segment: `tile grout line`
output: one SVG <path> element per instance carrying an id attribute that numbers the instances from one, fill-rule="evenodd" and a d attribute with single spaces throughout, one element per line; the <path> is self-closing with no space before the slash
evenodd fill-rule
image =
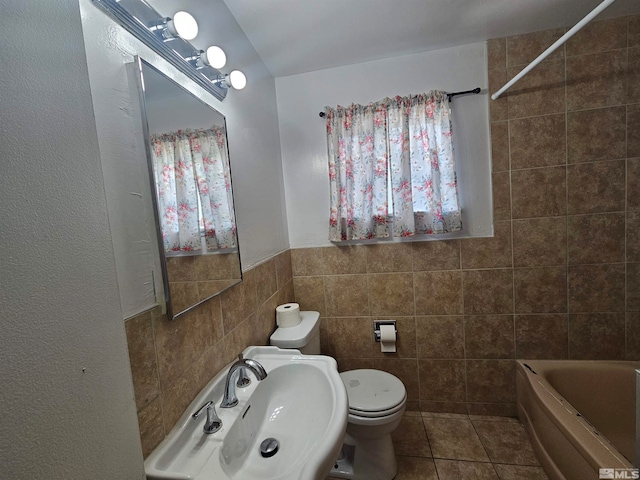
<path id="1" fill-rule="evenodd" d="M 626 97 L 627 103 L 625 107 L 625 164 L 624 187 L 625 208 L 624 219 L 625 230 L 624 237 L 624 315 L 624 359 L 629 358 L 629 346 L 627 313 L 628 293 L 628 244 L 627 239 L 628 223 L 628 172 L 629 150 L 629 110 L 628 106 L 629 102 L 629 92 L 631 85 L 629 81 L 629 73 L 630 68 L 629 63 L 630 19 L 627 19 L 627 93 Z"/>
<path id="2" fill-rule="evenodd" d="M 525 116 L 521 116 L 510 118 L 510 120 L 519 122 L 525 120 L 537 119 L 545 117 L 560 116 L 566 113 L 574 114 L 577 113 L 591 112 L 599 110 L 615 109 L 624 107 L 629 104 L 638 104 L 640 101 L 629 103 L 628 101 L 624 103 L 615 103 L 603 106 L 595 106 L 579 109 L 569 109 L 567 105 L 563 111 L 548 112 L 543 114 Z M 490 123 L 501 123 L 506 122 L 506 120 L 496 120 Z"/>
<path id="3" fill-rule="evenodd" d="M 513 330 L 512 336 L 513 346 L 513 352 L 514 358 L 517 358 L 516 354 L 518 345 L 516 331 L 516 289 L 515 246 L 513 232 L 514 228 L 513 207 L 513 169 L 511 141 L 511 127 L 512 121 L 509 109 L 508 99 L 507 102 L 507 153 L 509 160 L 509 226 L 511 230 L 511 313 L 511 323 Z M 507 65 L 509 62 L 509 57 L 507 52 Z"/>
<path id="4" fill-rule="evenodd" d="M 625 223 L 624 244 L 624 276 L 625 280 L 624 285 L 624 349 L 625 359 L 630 358 L 629 337 L 629 330 L 627 309 L 628 299 L 628 241 L 627 237 L 628 225 L 628 190 L 629 140 L 629 91 L 631 88 L 631 83 L 629 80 L 631 66 L 629 64 L 630 42 L 631 16 L 627 20 L 627 79 L 627 90 L 625 110 L 625 152 L 626 156 L 625 161 L 624 192 L 625 202 L 624 225 Z"/>
<path id="5" fill-rule="evenodd" d="M 458 243 L 459 250 L 458 252 L 459 256 L 460 282 L 462 309 L 462 338 L 463 360 L 464 369 L 463 372 L 465 410 L 468 414 L 469 409 L 468 386 L 467 362 L 466 339 L 466 317 L 464 287 L 464 272 L 462 262 L 462 242 Z"/>
<path id="6" fill-rule="evenodd" d="M 484 451 L 492 466 L 493 466 L 493 460 L 492 460 L 482 439 L 479 434 L 475 424 L 474 423 L 469 416 L 469 421 Z M 493 468 L 495 472 L 495 467 L 493 467 Z M 496 470 L 496 474 L 497 476 L 497 472 Z"/>
<path id="7" fill-rule="evenodd" d="M 418 397 L 417 401 L 419 410 L 421 407 L 422 395 L 420 373 L 420 363 L 418 353 L 419 349 L 418 342 L 418 327 L 417 316 L 416 297 L 417 299 L 416 290 L 415 274 L 416 248 L 412 241 L 411 246 L 411 275 L 413 307 L 414 340 L 415 340 L 416 370 Z M 423 429 L 425 428 L 423 423 Z M 426 437 L 426 430 L 425 435 Z"/>
<path id="8" fill-rule="evenodd" d="M 570 263 L 569 254 L 569 217 L 568 213 L 569 207 L 569 140 L 568 136 L 569 126 L 569 108 L 567 96 L 567 67 L 566 44 L 564 45 L 565 53 L 564 63 L 565 65 L 564 72 L 565 116 L 565 216 L 565 230 L 566 234 L 565 245 L 565 256 L 566 262 L 565 266 L 566 304 L 566 325 L 567 333 L 566 346 L 567 358 L 570 358 L 570 319 L 569 315 L 570 295 L 570 284 L 569 267 Z"/>
<path id="9" fill-rule="evenodd" d="M 162 423 L 163 437 L 167 436 L 171 428 L 167 428 L 165 418 L 165 410 L 162 384 L 160 376 L 160 367 L 159 356 L 156 337 L 156 321 L 155 314 L 152 312 L 158 307 L 154 307 L 154 309 L 150 310 L 151 330 L 152 328 L 153 343 L 155 362 L 155 371 L 158 384 L 157 383 L 159 392 L 156 398 L 158 398 L 159 402 L 161 423 Z M 147 406 L 151 403 L 150 401 Z"/>
<path id="10" fill-rule="evenodd" d="M 605 158 L 589 159 L 584 161 L 568 162 L 568 158 L 562 163 L 537 166 L 530 166 L 519 168 L 514 168 L 513 171 L 518 172 L 523 172 L 527 171 L 557 168 L 561 168 L 567 166 L 577 166 L 590 165 L 604 163 L 610 163 L 622 161 L 626 159 L 626 152 L 624 157 Z M 566 144 L 568 141 L 568 134 L 565 132 Z M 565 130 L 568 130 L 567 122 L 565 122 Z M 565 156 L 568 157 L 568 145 L 567 148 Z M 483 238 L 481 237 L 467 237 L 470 238 Z M 534 219 L 539 217 L 530 217 Z M 497 174 L 501 172 L 493 172 Z M 568 113 L 565 117 L 568 117 Z"/>
<path id="11" fill-rule="evenodd" d="M 511 130 L 511 121 L 508 107 L 507 110 L 507 116 L 508 120 L 507 127 L 507 143 L 509 166 L 509 183 L 510 205 L 509 211 L 510 213 L 509 221 L 510 225 L 511 245 L 511 263 L 512 285 L 512 322 L 513 332 L 512 336 L 513 344 L 514 359 L 517 358 L 517 345 L 516 322 L 516 308 L 515 265 L 514 225 L 513 210 L 512 161 Z"/>
<path id="12" fill-rule="evenodd" d="M 421 412 L 419 412 L 420 414 L 419 416 L 425 436 L 431 457 L 433 460 L 433 451 L 431 447 L 431 441 L 430 441 L 425 422 Z"/>

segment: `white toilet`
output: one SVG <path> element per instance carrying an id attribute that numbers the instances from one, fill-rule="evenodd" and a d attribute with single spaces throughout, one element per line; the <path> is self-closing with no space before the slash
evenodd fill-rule
<path id="1" fill-rule="evenodd" d="M 406 405 L 406 391 L 402 382 L 395 376 L 383 371 L 368 369 L 346 371 L 340 374 L 348 394 L 349 408 L 347 429 L 341 454 L 329 476 L 337 478 L 371 480 L 392 480 L 397 474 L 397 463 L 391 438 L 391 434 L 399 424 Z M 270 344 L 282 348 L 294 348 L 300 350 L 303 354 L 316 355 L 320 354 L 319 330 L 319 312 L 301 312 L 302 322 L 294 327 L 276 329 L 270 339 Z"/>

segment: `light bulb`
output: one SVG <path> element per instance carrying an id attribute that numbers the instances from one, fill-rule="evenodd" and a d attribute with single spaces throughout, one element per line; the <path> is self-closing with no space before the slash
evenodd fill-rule
<path id="1" fill-rule="evenodd" d="M 172 35 L 181 37 L 185 40 L 192 40 L 198 35 L 198 25 L 194 17 L 190 14 L 184 11 L 178 11 L 167 24 L 167 28 Z"/>
<path id="2" fill-rule="evenodd" d="M 202 55 L 202 61 L 206 64 L 214 68 L 219 69 L 223 67 L 226 63 L 226 55 L 220 47 L 216 46 L 209 46 L 206 50 Z"/>
<path id="3" fill-rule="evenodd" d="M 229 75 L 229 81 L 231 85 L 234 89 L 240 90 L 245 88 L 247 82 L 246 77 L 242 72 L 238 70 L 233 70 Z"/>

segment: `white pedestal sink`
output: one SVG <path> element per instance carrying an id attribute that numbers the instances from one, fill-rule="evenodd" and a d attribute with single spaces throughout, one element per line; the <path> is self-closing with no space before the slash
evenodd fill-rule
<path id="1" fill-rule="evenodd" d="M 227 369 L 219 373 L 199 394 L 170 433 L 145 461 L 145 470 L 148 479 L 198 480 L 239 479 L 248 480 L 321 480 L 329 473 L 341 448 L 347 423 L 348 399 L 334 359 L 330 357 L 302 355 L 298 350 L 286 350 L 275 347 L 249 347 L 243 353 L 244 358 L 258 361 L 267 370 L 267 377 L 259 383 L 250 372 L 251 386 L 236 389 L 239 404 L 229 409 L 218 408 L 222 397 Z M 215 434 L 205 434 L 203 430 L 206 414 L 193 419 L 192 414 L 207 401 L 213 401 L 223 425 Z M 275 438 L 278 443 L 277 453 L 267 459 L 261 454 L 260 445 L 266 438 Z"/>

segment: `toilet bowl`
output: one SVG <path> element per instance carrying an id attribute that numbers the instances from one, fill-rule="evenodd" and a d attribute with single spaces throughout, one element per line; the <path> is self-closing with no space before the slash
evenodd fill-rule
<path id="1" fill-rule="evenodd" d="M 399 425 L 406 406 L 406 390 L 403 383 L 395 376 L 386 372 L 370 369 L 358 369 L 340 373 L 347 392 L 349 404 L 348 422 L 342 451 L 330 473 L 330 477 L 360 480 L 392 480 L 397 474 L 397 464 L 391 434 Z M 270 340 L 270 344 L 282 348 L 296 348 L 305 354 L 320 355 L 319 328 L 319 312 L 301 312 L 302 321 L 297 327 L 277 328 Z"/>
<path id="2" fill-rule="evenodd" d="M 386 372 L 368 369 L 346 371 L 340 374 L 348 394 L 349 406 L 347 429 L 342 454 L 329 475 L 336 478 L 392 480 L 397 472 L 397 464 L 391 434 L 399 425 L 406 406 L 406 391 L 402 382 L 396 377 Z"/>

